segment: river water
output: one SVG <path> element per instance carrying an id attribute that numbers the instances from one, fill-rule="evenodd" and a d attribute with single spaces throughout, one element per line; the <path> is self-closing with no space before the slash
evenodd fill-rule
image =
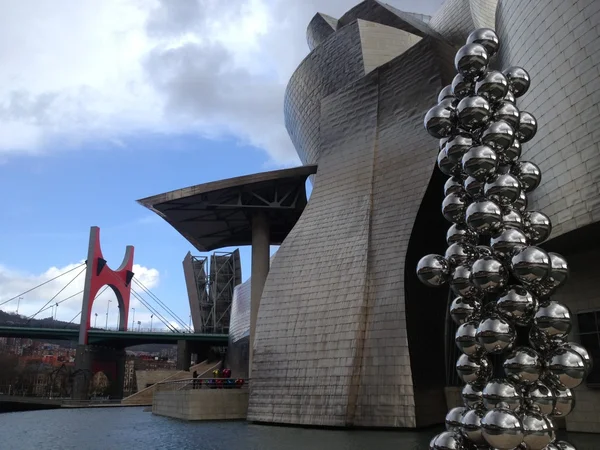
<path id="1" fill-rule="evenodd" d="M 185 422 L 157 416 L 136 407 L 114 408 L 62 409 L 0 414 L 0 450 L 208 450 L 408 450 L 427 450 L 430 437 L 440 430 L 434 429 L 418 432 L 404 431 L 374 431 L 310 429 L 255 425 L 241 421 L 231 422 Z M 575 434 L 568 437 L 581 450 L 600 450 L 600 435 Z"/>

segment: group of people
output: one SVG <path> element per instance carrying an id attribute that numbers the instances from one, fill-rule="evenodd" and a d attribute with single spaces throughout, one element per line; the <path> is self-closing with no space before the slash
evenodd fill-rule
<path id="1" fill-rule="evenodd" d="M 194 378 L 193 383 L 193 389 L 200 389 L 204 385 L 212 389 L 235 388 L 239 389 L 244 385 L 245 381 L 244 379 L 231 379 L 231 369 L 226 368 L 212 370 L 213 378 L 207 379 L 199 379 L 197 371 L 194 371 L 192 377 Z"/>

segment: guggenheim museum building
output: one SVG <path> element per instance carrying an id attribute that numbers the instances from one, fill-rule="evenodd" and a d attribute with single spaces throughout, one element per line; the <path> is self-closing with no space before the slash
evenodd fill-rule
<path id="1" fill-rule="evenodd" d="M 454 323 L 448 318 L 449 291 L 428 289 L 416 277 L 415 268 L 422 255 L 446 251 L 445 233 L 451 224 L 440 213 L 445 177 L 435 165 L 439 149 L 423 127 L 424 115 L 455 75 L 454 55 L 475 28 L 494 28 L 501 44 L 492 67 L 524 66 L 533 79 L 529 91 L 516 101 L 519 109 L 535 112 L 539 127 L 536 136 L 522 147 L 522 158 L 538 164 L 543 175 L 540 186 L 531 194 L 529 208 L 548 214 L 554 224 L 550 238 L 539 246 L 565 255 L 570 264 L 571 279 L 556 297 L 571 309 L 573 324 L 570 340 L 583 343 L 597 363 L 583 384 L 574 391 L 578 406 L 564 421 L 568 430 L 600 432 L 600 0 L 447 0 L 432 17 L 399 10 L 378 0 L 364 0 L 339 18 L 317 13 L 308 24 L 306 35 L 310 52 L 291 76 L 282 106 L 288 132 L 303 166 L 214 182 L 145 198 L 139 202 L 159 214 L 201 251 L 252 244 L 252 277 L 236 288 L 231 311 L 229 365 L 252 380 L 247 420 L 285 424 L 372 427 L 421 427 L 443 422 L 447 409 L 459 400 L 460 386 L 455 373 Z M 305 182 L 310 177 L 314 190 L 307 201 Z M 272 259 L 269 255 L 269 245 L 281 245 Z"/>

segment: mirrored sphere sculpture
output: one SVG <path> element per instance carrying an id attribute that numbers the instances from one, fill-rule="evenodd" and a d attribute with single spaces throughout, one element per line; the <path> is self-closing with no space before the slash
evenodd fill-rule
<path id="1" fill-rule="evenodd" d="M 473 316 L 478 314 L 480 310 L 481 306 L 479 302 L 475 299 L 467 299 L 460 297 L 456 297 L 453 301 L 450 307 L 450 314 L 453 320 L 456 324 L 461 325 L 470 320 Z M 477 328 L 477 324 L 475 324 L 475 329 Z M 474 338 L 474 331 L 473 336 Z"/>
<path id="2" fill-rule="evenodd" d="M 453 431 L 446 431 L 439 434 L 433 441 L 433 445 L 431 448 L 434 450 L 465 450 L 462 444 L 460 435 Z"/>
<path id="3" fill-rule="evenodd" d="M 458 359 L 456 365 L 456 369 L 459 376 L 465 383 L 472 383 L 483 384 L 487 382 L 491 375 L 491 366 L 489 360 L 485 357 L 479 357 L 481 358 L 474 357 L 464 354 L 462 354 Z"/>
<path id="4" fill-rule="evenodd" d="M 511 450 L 523 442 L 524 437 L 522 423 L 516 413 L 507 408 L 494 408 L 486 413 L 481 422 L 482 432 L 484 438 L 489 445 L 499 450 Z"/>
<path id="5" fill-rule="evenodd" d="M 471 270 L 473 284 L 485 293 L 492 293 L 497 292 L 504 288 L 508 281 L 508 271 L 501 261 L 491 256 L 486 256 L 476 260 L 473 264 Z"/>
<path id="6" fill-rule="evenodd" d="M 447 230 L 446 240 L 448 245 L 452 245 L 454 243 L 466 243 L 474 245 L 477 243 L 478 238 L 477 234 L 465 225 L 463 224 L 454 224 Z"/>
<path id="7" fill-rule="evenodd" d="M 487 410 L 480 409 L 470 409 L 465 412 L 461 420 L 461 433 L 464 437 L 477 446 L 482 446 L 486 445 L 486 442 L 482 435 L 481 422 Z"/>
<path id="8" fill-rule="evenodd" d="M 566 348 L 559 348 L 552 351 L 549 356 L 546 364 L 552 380 L 557 383 L 560 387 L 571 389 L 580 385 L 586 377 L 586 365 L 581 355 L 572 349 Z"/>
<path id="9" fill-rule="evenodd" d="M 520 183 L 516 177 L 510 174 L 502 174 L 494 176 L 487 181 L 484 186 L 484 194 L 486 198 L 495 202 L 501 206 L 507 206 L 515 202 L 519 197 L 521 191 L 521 187 Z"/>
<path id="10" fill-rule="evenodd" d="M 520 67 L 514 66 L 506 69 L 503 72 L 507 79 L 509 84 L 509 88 L 515 97 L 520 97 L 528 91 L 530 84 L 530 77 L 528 72 L 524 69 Z"/>
<path id="11" fill-rule="evenodd" d="M 421 258 L 417 265 L 417 275 L 420 281 L 425 284 L 432 287 L 437 287 L 446 283 L 449 279 L 450 275 L 449 266 L 445 258 L 440 255 L 430 254 Z"/>
<path id="12" fill-rule="evenodd" d="M 529 141 L 534 137 L 537 132 L 537 121 L 535 117 L 530 113 L 525 111 L 520 111 L 519 120 L 519 124 L 516 130 L 516 136 L 521 143 L 525 143 Z"/>
<path id="13" fill-rule="evenodd" d="M 499 158 L 502 163 L 508 164 L 512 164 L 516 162 L 520 158 L 522 150 L 521 144 L 519 140 L 515 138 L 509 147 L 505 149 L 498 153 Z"/>
<path id="14" fill-rule="evenodd" d="M 528 243 L 527 237 L 525 235 L 522 231 L 516 228 L 506 228 L 501 233 L 491 238 L 490 243 L 495 255 L 503 261 L 507 261 L 515 254 L 527 247 Z M 503 220 L 505 227 L 507 224 L 505 220 Z"/>
<path id="15" fill-rule="evenodd" d="M 497 407 L 500 403 L 504 403 L 509 409 L 513 410 L 520 408 L 522 401 L 522 396 L 520 391 L 514 383 L 507 379 L 491 379 L 486 385 L 482 393 L 484 407 L 489 410 Z"/>
<path id="16" fill-rule="evenodd" d="M 479 385 L 471 383 L 467 383 L 463 388 L 461 394 L 463 402 L 466 407 L 478 409 L 483 407 L 482 389 Z"/>
<path id="17" fill-rule="evenodd" d="M 447 414 L 445 419 L 445 423 L 447 431 L 460 432 L 461 428 L 461 420 L 463 415 L 467 410 L 467 408 L 459 406 L 451 409 Z"/>
<path id="18" fill-rule="evenodd" d="M 537 302 L 533 295 L 525 288 L 519 285 L 512 285 L 498 297 L 496 304 L 496 308 L 499 314 L 507 320 L 514 323 L 519 326 L 525 326 L 529 325 L 537 309 Z"/>
<path id="19" fill-rule="evenodd" d="M 456 177 L 451 177 L 444 183 L 444 196 L 452 194 L 464 195 L 466 192 L 463 186 L 463 182 L 460 178 Z"/>
<path id="20" fill-rule="evenodd" d="M 504 121 L 512 127 L 513 131 L 517 129 L 520 122 L 520 111 L 514 103 L 507 100 L 502 100 L 493 107 L 493 111 L 492 118 L 495 121 Z"/>
<path id="21" fill-rule="evenodd" d="M 555 438 L 554 428 L 545 417 L 541 413 L 530 410 L 525 410 L 521 417 L 524 437 L 523 441 L 528 450 L 544 450 Z"/>
<path id="22" fill-rule="evenodd" d="M 495 151 L 500 153 L 509 148 L 514 140 L 515 136 L 515 133 L 512 127 L 506 122 L 502 120 L 490 123 L 483 131 L 481 137 L 482 144 L 487 145 Z"/>
<path id="23" fill-rule="evenodd" d="M 564 417 L 571 413 L 575 406 L 575 397 L 573 392 L 569 389 L 561 389 L 555 388 L 553 391 L 556 399 L 554 409 L 551 415 L 554 417 Z"/>
<path id="24" fill-rule="evenodd" d="M 456 111 L 447 104 L 442 103 L 431 108 L 426 115 L 424 121 L 424 125 L 429 134 L 436 138 L 443 138 L 451 135 L 456 123 Z"/>
<path id="25" fill-rule="evenodd" d="M 523 216 L 525 227 L 525 231 L 531 243 L 535 245 L 543 242 L 549 238 L 552 230 L 552 225 L 550 219 L 546 214 L 536 211 L 526 211 Z"/>
<path id="26" fill-rule="evenodd" d="M 470 33 L 467 38 L 466 43 L 470 44 L 474 43 L 482 45 L 485 49 L 490 58 L 496 55 L 499 47 L 499 40 L 497 35 L 495 31 L 489 28 L 479 28 Z"/>
<path id="27" fill-rule="evenodd" d="M 533 384 L 539 380 L 542 374 L 543 364 L 541 357 L 536 351 L 528 347 L 517 347 L 507 357 L 503 364 L 504 371 L 507 377 L 522 386 L 528 386 Z"/>
<path id="28" fill-rule="evenodd" d="M 475 86 L 475 90 L 476 94 L 485 98 L 491 102 L 496 102 L 503 99 L 508 91 L 508 81 L 505 75 L 498 71 L 491 70 L 478 79 Z"/>
<path id="29" fill-rule="evenodd" d="M 541 172 L 538 166 L 532 162 L 526 161 L 517 161 L 514 165 L 511 171 L 517 178 L 520 182 L 523 188 L 527 193 L 532 191 L 537 188 L 541 181 Z"/>
<path id="30" fill-rule="evenodd" d="M 546 304 L 541 305 L 535 314 L 533 319 L 536 329 L 537 330 L 547 337 L 555 339 L 566 339 L 571 330 L 572 326 L 571 314 L 568 307 L 556 301 L 551 301 Z"/>
<path id="31" fill-rule="evenodd" d="M 442 213 L 445 218 L 449 221 L 455 223 L 463 223 L 464 221 L 466 210 L 469 203 L 468 198 L 463 195 L 459 194 L 452 193 L 445 197 L 442 203 Z"/>
<path id="32" fill-rule="evenodd" d="M 511 259 L 511 270 L 513 274 L 517 279 L 525 284 L 535 284 L 540 283 L 546 279 L 550 273 L 551 268 L 550 263 L 550 258 L 547 252 L 540 248 L 533 246 L 529 246 L 514 255 Z"/>
<path id="33" fill-rule="evenodd" d="M 447 249 L 445 253 L 445 259 L 449 264 L 451 268 L 453 268 L 459 265 L 469 265 L 476 257 L 476 253 L 475 248 L 471 244 L 463 243 L 455 243 L 450 245 Z"/>
<path id="34" fill-rule="evenodd" d="M 477 339 L 487 353 L 500 353 L 506 350 L 510 350 L 516 339 L 516 334 L 514 329 L 509 322 L 503 319 L 499 316 L 492 316 L 486 318 L 481 321 L 477 329 L 476 335 Z"/>
<path id="35" fill-rule="evenodd" d="M 474 200 L 478 200 L 484 198 L 483 189 L 486 181 L 481 181 L 471 176 L 469 176 L 464 180 L 463 185 L 466 193 Z"/>
<path id="36" fill-rule="evenodd" d="M 555 441 L 555 443 L 550 445 L 554 445 L 557 449 L 558 450 L 576 450 L 576 447 L 572 444 L 566 441 L 562 440 L 558 441 Z M 552 449 L 547 449 L 550 450 L 554 450 Z"/>
<path id="37" fill-rule="evenodd" d="M 461 265 L 456 267 L 450 281 L 450 285 L 452 290 L 457 296 L 461 296 L 465 298 L 480 298 L 484 294 L 471 282 L 471 271 L 469 266 Z"/>
<path id="38" fill-rule="evenodd" d="M 588 351 L 581 345 L 577 343 L 573 342 L 568 342 L 564 344 L 564 347 L 576 352 L 583 358 L 586 369 L 586 373 L 589 374 L 593 367 L 593 361 Z"/>
<path id="39" fill-rule="evenodd" d="M 459 73 L 454 78 L 451 85 L 452 87 L 452 92 L 456 99 L 460 99 L 474 95 L 475 84 L 474 80 L 465 77 Z"/>
<path id="40" fill-rule="evenodd" d="M 439 168 L 441 172 L 448 176 L 458 175 L 460 168 L 458 164 L 451 161 L 446 152 L 446 146 L 438 154 L 437 163 Z"/>
<path id="41" fill-rule="evenodd" d="M 503 225 L 502 218 L 502 210 L 498 204 L 489 200 L 480 200 L 472 203 L 467 207 L 465 216 L 467 225 L 474 231 L 479 234 L 486 235 L 492 235 L 501 230 Z"/>
<path id="42" fill-rule="evenodd" d="M 461 134 L 457 134 L 449 139 L 445 146 L 446 153 L 448 157 L 453 163 L 457 164 L 462 161 L 462 156 L 472 147 L 473 143 L 472 137 Z"/>
<path id="43" fill-rule="evenodd" d="M 455 57 L 455 67 L 457 72 L 468 78 L 475 78 L 482 74 L 486 70 L 489 60 L 488 54 L 483 45 L 474 43 L 470 43 L 465 45 L 458 50 Z"/>
<path id="44" fill-rule="evenodd" d="M 556 401 L 554 392 L 544 383 L 538 381 L 529 387 L 525 392 L 525 396 L 524 400 L 525 404 L 528 408 L 536 407 L 543 414 L 548 415 L 553 412 Z"/>
<path id="45" fill-rule="evenodd" d="M 491 107 L 488 101 L 484 98 L 480 96 L 470 96 L 462 99 L 458 104 L 456 108 L 456 116 L 461 127 L 468 131 L 478 128 L 485 124 L 491 115 Z M 452 126 L 454 126 L 455 116 L 443 111 L 435 110 L 431 113 L 432 120 L 441 115 L 448 115 L 448 121 L 452 122 Z M 432 126 L 436 132 L 442 127 L 442 135 L 438 137 L 446 137 L 449 133 L 444 135 L 445 129 L 434 121 Z M 427 115 L 426 122 L 427 124 Z"/>
<path id="46" fill-rule="evenodd" d="M 483 348 L 476 338 L 476 334 L 479 323 L 478 321 L 469 321 L 460 325 L 455 334 L 455 342 L 460 351 L 469 356 L 477 357 L 483 355 Z"/>
<path id="47" fill-rule="evenodd" d="M 462 169 L 466 174 L 484 182 L 489 177 L 495 173 L 498 165 L 498 159 L 496 154 L 493 149 L 485 145 L 478 146 L 472 147 L 462 156 Z"/>
<path id="48" fill-rule="evenodd" d="M 524 226 L 524 222 L 521 213 L 515 206 L 516 201 L 512 206 L 502 207 L 503 212 L 502 219 L 504 228 L 514 228 L 522 230 Z M 522 192 L 520 192 L 519 199 Z"/>
<path id="49" fill-rule="evenodd" d="M 446 85 L 440 92 L 438 96 L 438 103 L 442 102 L 442 101 L 447 99 L 454 100 L 455 98 L 454 93 L 453 95 L 452 86 L 450 85 Z"/>
<path id="50" fill-rule="evenodd" d="M 525 211 L 528 205 L 528 202 L 526 194 L 524 190 L 521 190 L 519 197 L 513 204 L 512 206 L 517 209 L 521 213 Z"/>

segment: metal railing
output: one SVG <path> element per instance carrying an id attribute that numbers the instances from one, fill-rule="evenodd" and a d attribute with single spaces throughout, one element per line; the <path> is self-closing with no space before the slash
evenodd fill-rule
<path id="1" fill-rule="evenodd" d="M 189 378 L 178 380 L 160 382 L 156 384 L 155 392 L 187 390 L 208 389 L 248 389 L 249 385 L 249 379 L 219 378 Z"/>

